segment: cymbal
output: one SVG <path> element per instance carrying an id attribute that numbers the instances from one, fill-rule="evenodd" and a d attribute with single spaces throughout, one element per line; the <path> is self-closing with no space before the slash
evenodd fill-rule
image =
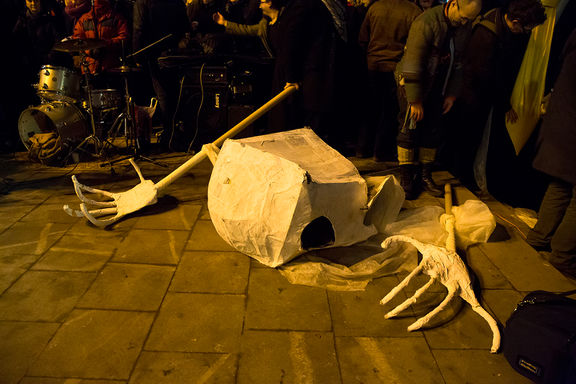
<path id="1" fill-rule="evenodd" d="M 122 66 L 110 69 L 107 71 L 114 73 L 132 73 L 139 72 L 143 71 L 141 66 L 134 66 L 124 65 Z"/>
<path id="2" fill-rule="evenodd" d="M 55 42 L 53 49 L 57 51 L 68 52 L 82 52 L 80 51 L 95 49 L 103 47 L 107 44 L 105 41 L 97 39 L 65 39 L 61 41 L 56 43 Z"/>

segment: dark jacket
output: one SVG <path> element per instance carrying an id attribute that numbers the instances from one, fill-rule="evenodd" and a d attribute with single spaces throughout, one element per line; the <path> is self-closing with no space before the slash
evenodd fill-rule
<path id="1" fill-rule="evenodd" d="M 267 18 L 263 17 L 258 24 L 254 24 L 250 25 L 242 24 L 234 23 L 236 22 L 227 21 L 226 27 L 226 33 L 241 36 L 256 36 L 260 38 L 261 42 L 269 56 L 269 57 L 273 58 L 275 55 L 270 45 L 269 40 L 268 33 L 269 21 Z"/>
<path id="2" fill-rule="evenodd" d="M 358 40 L 361 46 L 365 47 L 368 70 L 376 71 L 389 72 L 393 71 L 402 56 L 411 25 L 415 18 L 419 16 L 422 12 L 418 6 L 407 0 L 378 0 L 371 5 L 368 10 L 360 29 Z"/>
<path id="3" fill-rule="evenodd" d="M 68 55 L 53 51 L 52 48 L 55 43 L 65 37 L 66 33 L 65 21 L 62 9 L 45 1 L 44 10 L 39 15 L 32 15 L 26 8 L 19 16 L 13 29 L 13 45 L 16 50 L 16 57 L 19 62 L 12 62 L 13 65 L 21 66 L 25 68 L 29 71 L 39 71 L 40 67 L 47 64 L 58 65 L 64 65 Z"/>
<path id="4" fill-rule="evenodd" d="M 553 89 L 547 113 L 544 117 L 537 144 L 537 152 L 533 164 L 534 168 L 554 177 L 576 185 L 576 157 L 575 153 L 576 145 L 576 30 L 574 30 L 567 41 L 562 54 L 563 58 L 561 68 Z"/>
<path id="5" fill-rule="evenodd" d="M 178 42 L 186 32 L 190 32 L 190 24 L 186 12 L 186 7 L 181 0 L 138 0 L 134 3 L 133 22 L 133 50 L 137 51 L 153 43 L 170 34 L 174 35 L 149 50 L 145 55 L 158 57 L 162 51 L 176 47 Z"/>
<path id="6" fill-rule="evenodd" d="M 79 18 L 74 28 L 74 38 L 85 39 L 99 39 L 104 41 L 107 46 L 89 53 L 87 60 L 89 67 L 90 73 L 99 73 L 120 66 L 120 58 L 122 54 L 122 41 L 127 42 L 129 35 L 127 20 L 119 13 L 113 10 L 110 4 L 107 0 L 94 0 L 94 7 Z"/>
<path id="7" fill-rule="evenodd" d="M 408 102 L 423 101 L 428 97 L 431 90 L 445 81 L 448 71 L 450 71 L 450 77 L 445 95 L 458 96 L 461 83 L 461 56 L 465 39 L 461 36 L 467 32 L 466 28 L 454 28 L 450 26 L 448 18 L 444 14 L 444 5 L 440 5 L 427 10 L 415 19 L 411 26 L 403 57 L 397 66 L 396 72 L 404 78 L 406 95 Z M 453 34 L 455 43 L 454 57 L 450 56 L 449 41 Z M 443 89 L 443 85 L 437 88 Z"/>
<path id="8" fill-rule="evenodd" d="M 274 82 L 275 92 L 280 91 L 286 82 L 293 83 L 302 83 L 302 89 L 303 105 L 306 110 L 324 110 L 331 95 L 330 88 L 333 84 L 335 52 L 337 41 L 337 36 L 330 13 L 321 0 L 290 0 L 285 7 L 273 27 L 274 32 L 269 34 L 273 49 L 276 55 Z"/>
<path id="9" fill-rule="evenodd" d="M 474 24 L 471 36 L 468 42 L 463 67 L 463 96 L 467 104 L 472 105 L 480 103 L 500 106 L 502 110 L 507 111 L 511 108 L 510 101 L 511 94 L 523 59 L 529 37 L 529 35 L 512 33 L 506 25 L 503 12 L 499 7 L 486 13 Z"/>

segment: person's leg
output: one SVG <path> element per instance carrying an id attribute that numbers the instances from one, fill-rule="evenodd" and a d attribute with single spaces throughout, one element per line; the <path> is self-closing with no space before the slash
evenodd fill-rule
<path id="1" fill-rule="evenodd" d="M 420 133 L 418 145 L 419 160 L 421 164 L 421 172 L 420 177 L 423 190 L 434 196 L 439 197 L 443 196 L 443 189 L 436 185 L 432 177 L 432 169 L 436 159 L 437 149 L 440 143 L 440 138 L 443 137 L 441 129 L 443 128 L 442 113 L 442 97 L 437 99 L 431 98 L 424 103 L 425 117 L 419 124 L 419 129 Z"/>
<path id="2" fill-rule="evenodd" d="M 419 194 L 419 185 L 417 177 L 416 166 L 415 160 L 416 156 L 415 147 L 417 132 L 416 122 L 412 120 L 409 116 L 410 111 L 409 106 L 403 86 L 398 85 L 398 99 L 399 111 L 398 115 L 399 129 L 397 140 L 397 150 L 400 173 L 400 183 L 405 193 L 406 200 L 412 200 L 417 198 Z"/>
<path id="3" fill-rule="evenodd" d="M 545 250 L 549 249 L 551 240 L 553 235 L 556 231 L 562 221 L 568 206 L 573 199 L 572 192 L 572 186 L 565 182 L 555 179 L 550 182 L 540 207 L 538 214 L 538 220 L 534 228 L 530 230 L 527 236 L 527 242 L 533 247 L 538 250 Z"/>
<path id="4" fill-rule="evenodd" d="M 551 241 L 551 247 L 552 251 L 550 257 L 550 263 L 560 270 L 576 278 L 576 186 L 567 186 L 565 191 L 571 193 L 569 203 L 565 210 L 561 221 L 553 235 Z"/>

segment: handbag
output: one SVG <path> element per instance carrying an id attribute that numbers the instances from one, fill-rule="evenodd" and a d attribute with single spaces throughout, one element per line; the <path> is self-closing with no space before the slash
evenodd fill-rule
<path id="1" fill-rule="evenodd" d="M 503 336 L 503 352 L 510 365 L 518 372 L 538 384 L 576 384 L 576 301 L 565 296 L 576 292 L 572 291 L 559 294 L 543 291 L 535 291 L 530 293 L 519 303 L 510 317 L 507 321 Z"/>

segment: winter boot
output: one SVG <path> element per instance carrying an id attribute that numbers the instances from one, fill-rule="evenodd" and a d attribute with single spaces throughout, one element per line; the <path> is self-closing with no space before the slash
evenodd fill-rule
<path id="1" fill-rule="evenodd" d="M 435 197 L 443 197 L 444 193 L 443 189 L 438 186 L 434 181 L 432 177 L 432 163 L 424 163 L 422 166 L 421 178 L 423 190 Z"/>
<path id="2" fill-rule="evenodd" d="M 400 183 L 405 193 L 405 200 L 413 200 L 417 198 L 419 194 L 418 188 L 419 190 L 418 175 L 415 165 L 411 164 L 400 165 Z"/>

